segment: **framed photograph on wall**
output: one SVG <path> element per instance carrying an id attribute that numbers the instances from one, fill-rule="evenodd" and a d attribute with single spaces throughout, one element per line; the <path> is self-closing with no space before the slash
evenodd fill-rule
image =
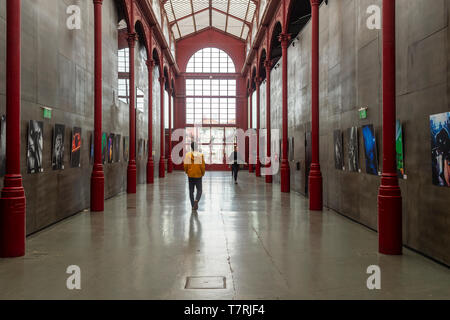
<path id="1" fill-rule="evenodd" d="M 102 154 L 102 163 L 104 164 L 106 163 L 107 155 L 108 138 L 108 134 L 104 132 L 102 134 L 102 148 L 101 146 Z"/>
<path id="2" fill-rule="evenodd" d="M 81 128 L 77 127 L 74 127 L 72 133 L 71 155 L 71 167 L 75 168 L 76 167 L 81 167 L 81 147 L 82 145 Z"/>
<path id="3" fill-rule="evenodd" d="M 120 162 L 120 151 L 121 139 L 121 135 L 115 135 L 114 142 L 114 162 Z"/>
<path id="4" fill-rule="evenodd" d="M 442 187 L 450 187 L 450 112 L 430 116 L 431 138 L 432 175 L 432 181 L 434 185 Z"/>
<path id="5" fill-rule="evenodd" d="M 344 165 L 343 152 L 343 142 L 342 131 L 340 130 L 335 130 L 334 133 L 334 150 L 335 168 L 339 170 L 343 170 Z"/>
<path id="6" fill-rule="evenodd" d="M 347 130 L 347 139 L 348 161 L 348 170 L 352 172 L 358 172 L 360 168 L 359 167 L 359 142 L 358 127 L 352 127 L 348 129 Z"/>
<path id="7" fill-rule="evenodd" d="M 399 119 L 396 122 L 396 151 L 397 169 L 397 173 L 399 178 L 403 179 L 405 175 L 404 154 L 403 133 L 403 128 L 401 123 Z"/>
<path id="8" fill-rule="evenodd" d="M 63 170 L 64 168 L 64 154 L 65 132 L 65 125 L 57 124 L 55 124 L 53 131 L 53 137 L 52 160 L 52 166 L 53 170 Z"/>
<path id="9" fill-rule="evenodd" d="M 364 143 L 365 150 L 366 168 L 366 173 L 374 175 L 378 175 L 378 159 L 377 144 L 375 132 L 373 125 L 367 125 L 362 128 Z"/>
<path id="10" fill-rule="evenodd" d="M 108 163 L 113 163 L 114 147 L 114 134 L 111 133 L 108 137 L 107 154 Z"/>
<path id="11" fill-rule="evenodd" d="M 43 153 L 43 122 L 39 121 L 32 120 L 29 122 L 28 135 L 27 156 L 28 172 L 30 174 L 43 172 L 43 165 L 42 161 Z"/>

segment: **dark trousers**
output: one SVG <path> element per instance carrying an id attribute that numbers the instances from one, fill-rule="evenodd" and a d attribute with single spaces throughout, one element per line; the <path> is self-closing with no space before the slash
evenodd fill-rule
<path id="1" fill-rule="evenodd" d="M 232 174 L 234 178 L 235 181 L 237 181 L 239 169 L 239 164 L 234 164 L 231 166 L 232 170 Z"/>
<path id="2" fill-rule="evenodd" d="M 194 204 L 194 191 L 195 187 L 197 189 L 197 193 L 195 199 L 196 201 L 200 201 L 202 194 L 202 178 L 189 178 L 189 192 L 191 205 L 193 208 Z"/>

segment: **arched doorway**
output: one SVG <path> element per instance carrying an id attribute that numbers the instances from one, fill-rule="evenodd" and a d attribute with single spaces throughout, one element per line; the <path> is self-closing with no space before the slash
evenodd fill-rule
<path id="1" fill-rule="evenodd" d="M 234 136 L 236 131 L 237 80 L 239 76 L 236 72 L 235 65 L 228 54 L 218 48 L 204 48 L 195 53 L 188 62 L 186 72 L 186 134 L 188 143 L 194 139 L 199 143 L 199 148 L 204 154 L 208 170 L 227 170 L 226 160 L 228 155 L 233 152 L 234 141 L 228 141 L 227 137 Z"/>

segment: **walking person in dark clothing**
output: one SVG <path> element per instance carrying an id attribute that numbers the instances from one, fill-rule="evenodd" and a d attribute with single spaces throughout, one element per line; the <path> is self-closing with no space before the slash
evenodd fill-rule
<path id="1" fill-rule="evenodd" d="M 192 208 L 195 212 L 198 208 L 198 204 L 201 198 L 202 194 L 202 178 L 205 174 L 205 166 L 206 168 L 204 157 L 202 153 L 196 151 L 197 148 L 195 143 L 192 141 L 191 147 L 192 151 L 187 154 L 184 160 L 184 169 L 187 175 L 189 180 L 189 188 L 190 200 Z M 194 200 L 194 193 L 196 187 L 197 193 Z"/>
<path id="2" fill-rule="evenodd" d="M 240 168 L 240 165 L 246 162 L 241 157 L 237 150 L 237 145 L 236 147 L 235 145 L 234 150 L 229 157 L 228 162 L 231 166 L 232 172 L 233 179 L 234 177 L 235 184 L 237 184 L 238 173 Z"/>

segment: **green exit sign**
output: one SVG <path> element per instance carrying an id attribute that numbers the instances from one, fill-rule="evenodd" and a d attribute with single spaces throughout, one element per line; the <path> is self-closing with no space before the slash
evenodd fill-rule
<path id="1" fill-rule="evenodd" d="M 43 108 L 43 115 L 44 119 L 51 119 L 52 115 L 52 109 L 48 108 Z"/>
<path id="2" fill-rule="evenodd" d="M 360 110 L 359 108 L 359 113 L 360 119 L 366 119 L 367 117 L 367 108 L 361 108 Z"/>

